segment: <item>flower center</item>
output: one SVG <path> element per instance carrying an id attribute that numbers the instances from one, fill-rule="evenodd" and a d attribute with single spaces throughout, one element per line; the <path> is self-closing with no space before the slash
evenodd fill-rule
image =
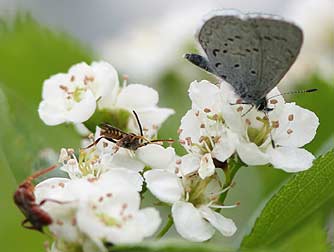
<path id="1" fill-rule="evenodd" d="M 109 226 L 116 226 L 120 225 L 120 223 L 117 219 L 110 216 L 105 213 L 97 213 L 96 215 L 104 225 Z"/>
<path id="2" fill-rule="evenodd" d="M 262 127 L 260 128 L 248 127 L 247 130 L 247 134 L 250 141 L 254 143 L 258 146 L 261 146 L 265 141 L 268 137 L 272 129 L 271 125 L 270 127 L 269 119 L 267 117 L 259 118 L 261 117 L 256 117 L 256 120 L 260 121 L 262 123 Z"/>

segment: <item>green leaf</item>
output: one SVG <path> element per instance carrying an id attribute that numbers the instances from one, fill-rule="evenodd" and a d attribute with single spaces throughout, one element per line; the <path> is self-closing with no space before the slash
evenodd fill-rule
<path id="1" fill-rule="evenodd" d="M 299 173 L 290 178 L 280 190 L 271 198 L 262 211 L 249 235 L 245 237 L 242 243 L 242 248 L 254 248 L 268 245 L 272 243 L 292 229 L 298 224 L 313 213 L 334 196 L 334 149 L 326 154 L 316 159 L 312 168 L 304 172 Z"/>
<path id="2" fill-rule="evenodd" d="M 329 245 L 327 241 L 327 234 L 324 227 L 324 224 L 321 217 L 312 218 L 312 219 L 303 225 L 294 232 L 286 237 L 283 241 L 280 241 L 278 246 L 273 247 L 273 250 L 279 252 L 325 252 L 330 251 Z"/>
<path id="3" fill-rule="evenodd" d="M 188 242 L 177 240 L 171 241 L 159 241 L 143 242 L 138 244 L 128 245 L 124 245 L 110 246 L 109 249 L 110 252 L 196 252 L 226 252 L 233 251 L 233 249 L 224 249 L 219 246 L 215 246 L 211 244 L 205 243 L 196 243 Z"/>

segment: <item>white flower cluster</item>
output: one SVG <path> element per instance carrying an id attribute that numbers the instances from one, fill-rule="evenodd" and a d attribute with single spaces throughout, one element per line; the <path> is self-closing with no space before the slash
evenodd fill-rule
<path id="1" fill-rule="evenodd" d="M 202 159 L 208 160 L 212 164 L 214 158 L 223 163 L 236 152 L 244 164 L 251 166 L 271 164 L 276 168 L 282 169 L 288 172 L 297 172 L 305 170 L 311 167 L 314 156 L 306 150 L 301 147 L 310 142 L 315 136 L 319 121 L 314 113 L 293 103 L 286 103 L 276 87 L 267 96 L 269 108 L 274 110 L 266 114 L 255 109 L 249 110 L 249 104 L 238 104 L 240 99 L 235 95 L 231 86 L 225 82 L 215 85 L 207 81 L 195 82 L 190 84 L 189 95 L 192 101 L 192 107 L 182 119 L 180 129 L 180 139 L 189 153 L 185 157 L 187 162 L 196 163 L 202 177 L 214 174 L 213 165 L 207 165 Z"/>
<path id="2" fill-rule="evenodd" d="M 271 164 L 290 173 L 310 169 L 314 156 L 302 147 L 314 138 L 319 122 L 315 114 L 292 103 L 286 103 L 276 88 L 268 94 L 268 106 L 274 110 L 266 114 L 255 109 L 249 110 L 249 105 L 240 103 L 232 88 L 225 82 L 215 85 L 207 81 L 194 81 L 190 86 L 189 91 L 192 107 L 182 118 L 179 133 L 180 142 L 188 153 L 183 156 L 177 156 L 173 147 L 164 147 L 145 138 L 148 142 L 135 148 L 130 148 L 132 139 L 139 139 L 143 136 L 121 132 L 122 136 L 129 137 L 127 144 L 117 145 L 122 138 L 106 139 L 97 125 L 95 139 L 103 138 L 87 149 L 83 149 L 77 154 L 71 149 L 61 149 L 59 161 L 62 165 L 61 169 L 68 174 L 68 178 L 50 178 L 38 184 L 35 189 L 36 202 L 47 202 L 40 207 L 49 214 L 53 221 L 49 228 L 56 238 L 51 251 L 67 251 L 78 247 L 85 252 L 96 251 L 107 251 L 106 245 L 140 242 L 145 238 L 153 235 L 159 228 L 162 221 L 158 211 L 153 207 L 141 208 L 141 199 L 147 189 L 160 201 L 171 207 L 171 215 L 167 225 L 174 223 L 177 232 L 184 238 L 191 241 L 200 242 L 211 239 L 217 230 L 224 236 L 231 236 L 238 230 L 232 219 L 226 218 L 217 211 L 222 209 L 237 207 L 238 203 L 230 206 L 224 205 L 224 196 L 234 183 L 226 177 L 221 179 L 218 169 L 228 170 L 228 160 L 239 160 L 239 167 L 245 164 L 249 166 Z M 39 110 L 42 120 L 50 126 L 65 122 L 81 123 L 90 118 L 97 108 L 136 110 L 144 127 L 156 132 L 163 121 L 174 112 L 170 109 L 157 107 L 158 95 L 153 89 L 135 83 L 120 89 L 116 71 L 109 63 L 99 62 L 89 66 L 83 63 L 72 67 L 67 74 L 59 74 L 52 77 L 44 83 L 43 98 Z M 127 124 L 130 130 L 139 126 L 132 118 Z M 166 226 L 158 236 L 162 236 L 170 226 Z"/>
<path id="3" fill-rule="evenodd" d="M 175 112 L 171 109 L 165 108 L 159 108 L 157 105 L 159 98 L 158 93 L 153 89 L 141 84 L 131 84 L 120 87 L 118 75 L 113 66 L 106 62 L 100 62 L 94 62 L 90 65 L 83 63 L 76 64 L 69 69 L 68 73 L 61 73 L 52 76 L 44 82 L 42 94 L 42 101 L 39 106 L 38 112 L 44 123 L 48 125 L 56 125 L 67 122 L 78 124 L 86 121 L 93 115 L 96 110 L 111 109 L 109 110 L 122 109 L 128 110 L 131 113 L 134 109 L 141 119 L 141 123 L 145 129 L 147 135 L 151 136 L 155 134 L 160 125 Z M 128 124 L 128 128 L 133 131 L 137 130 L 137 126 L 133 120 L 129 120 Z"/>

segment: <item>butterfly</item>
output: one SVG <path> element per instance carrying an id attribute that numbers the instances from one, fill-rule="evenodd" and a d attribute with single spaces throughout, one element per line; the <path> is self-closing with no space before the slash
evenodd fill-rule
<path id="1" fill-rule="evenodd" d="M 284 20 L 280 17 L 272 15 L 252 14 L 244 14 L 238 11 L 230 10 L 213 11 L 206 17 L 197 34 L 197 38 L 207 57 L 195 54 L 186 54 L 185 58 L 199 67 L 211 73 L 230 84 L 234 89 L 236 94 L 243 100 L 242 104 L 249 104 L 261 111 L 267 112 L 273 109 L 268 108 L 266 96 L 279 82 L 285 75 L 295 61 L 300 51 L 303 41 L 303 32 L 298 26 L 290 22 Z"/>

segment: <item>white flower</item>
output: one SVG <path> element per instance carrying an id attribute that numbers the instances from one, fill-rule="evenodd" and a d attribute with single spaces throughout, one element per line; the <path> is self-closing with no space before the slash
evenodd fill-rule
<path id="1" fill-rule="evenodd" d="M 214 234 L 216 229 L 221 232 L 224 236 L 232 236 L 236 231 L 236 227 L 233 221 L 212 210 L 211 208 L 228 208 L 231 206 L 226 206 L 214 205 L 217 203 L 219 196 L 222 192 L 218 177 L 216 176 L 204 179 L 204 180 L 197 176 L 186 176 L 180 177 L 175 174 L 165 170 L 160 169 L 146 171 L 144 175 L 147 186 L 154 196 L 163 202 L 172 204 L 172 215 L 177 232 L 184 238 L 191 241 L 200 242 L 210 239 Z"/>
<path id="2" fill-rule="evenodd" d="M 159 214 L 154 208 L 139 209 L 140 199 L 138 191 L 141 191 L 143 180 L 139 174 L 122 168 L 115 168 L 106 172 L 95 178 L 90 177 L 69 179 L 65 178 L 50 178 L 38 184 L 35 189 L 36 202 L 39 203 L 45 201 L 40 207 L 50 215 L 53 221 L 49 227 L 51 231 L 57 238 L 57 244 L 65 243 L 70 246 L 74 244 L 85 246 L 89 244 L 86 238 L 89 237 L 101 251 L 105 250 L 103 243 L 106 241 L 113 243 L 132 242 L 137 242 L 153 234 L 160 224 L 160 219 Z"/>
<path id="3" fill-rule="evenodd" d="M 180 130 L 180 141 L 189 154 L 182 157 L 182 170 L 186 175 L 190 173 L 198 171 L 200 176 L 203 178 L 210 176 L 214 174 L 214 158 L 222 162 L 226 161 L 235 151 L 236 147 L 237 135 L 230 131 L 224 127 L 221 113 L 221 109 L 225 104 L 221 94 L 220 88 L 207 81 L 203 81 L 199 82 L 195 81 L 191 83 L 189 90 L 189 95 L 192 101 L 192 109 L 187 112 L 181 121 Z"/>
<path id="4" fill-rule="evenodd" d="M 228 97 L 229 101 L 222 109 L 222 115 L 226 125 L 229 130 L 238 135 L 238 141 L 236 141 L 236 151 L 243 162 L 249 165 L 262 165 L 270 163 L 276 168 L 282 169 L 287 172 L 296 172 L 305 170 L 311 167 L 314 156 L 310 153 L 301 147 L 308 143 L 314 138 L 319 122 L 318 117 L 312 112 L 306 109 L 300 107 L 294 103 L 285 103 L 276 87 L 267 95 L 268 99 L 268 106 L 274 109 L 266 115 L 254 108 L 247 113 L 249 109 L 249 105 L 228 105 L 229 102 L 235 103 L 237 99 L 232 96 Z M 227 83 L 221 83 L 222 91 L 227 93 L 230 88 Z"/>
<path id="5" fill-rule="evenodd" d="M 158 211 L 152 208 L 139 209 L 140 203 L 140 198 L 139 193 L 130 188 L 122 187 L 115 187 L 107 191 L 104 190 L 92 196 L 86 201 L 81 202 L 77 215 L 78 224 L 80 229 L 98 245 L 103 249 L 103 241 L 107 241 L 115 244 L 140 242 L 146 237 L 151 236 L 159 227 L 161 220 Z"/>
<path id="6" fill-rule="evenodd" d="M 65 122 L 80 123 L 89 119 L 95 111 L 97 99 L 100 108 L 108 107 L 113 102 L 118 92 L 119 84 L 117 73 L 115 69 L 108 63 L 104 62 L 93 62 L 91 66 L 84 63 L 77 64 L 70 68 L 69 72 L 65 74 L 64 73 L 53 75 L 43 83 L 42 100 L 38 109 L 40 117 L 46 125 L 57 125 Z"/>

